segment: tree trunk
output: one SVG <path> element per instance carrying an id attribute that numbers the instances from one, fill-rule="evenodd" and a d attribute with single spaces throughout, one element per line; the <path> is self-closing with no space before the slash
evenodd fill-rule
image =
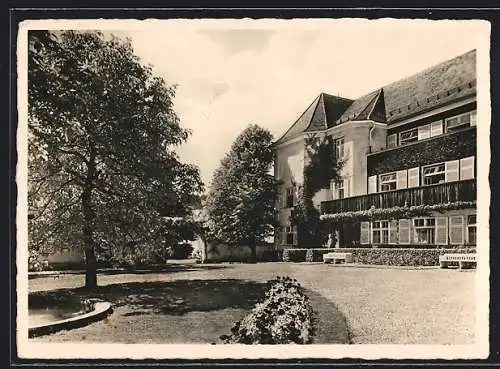
<path id="1" fill-rule="evenodd" d="M 255 263 L 257 262 L 256 247 L 256 243 L 254 242 L 250 244 L 251 252 L 251 263 Z"/>
<path id="2" fill-rule="evenodd" d="M 97 288 L 97 269 L 95 253 L 93 247 L 89 248 L 88 249 L 86 244 L 85 249 L 86 268 L 85 281 L 85 288 L 90 290 Z"/>
<path id="3" fill-rule="evenodd" d="M 87 165 L 87 175 L 86 177 L 82 195 L 83 228 L 83 236 L 85 252 L 86 273 L 85 276 L 85 289 L 95 289 L 97 286 L 97 270 L 94 241 L 93 238 L 93 234 L 94 214 L 92 206 L 92 190 L 94 185 L 95 171 L 95 156 L 91 152 L 91 157 Z"/>

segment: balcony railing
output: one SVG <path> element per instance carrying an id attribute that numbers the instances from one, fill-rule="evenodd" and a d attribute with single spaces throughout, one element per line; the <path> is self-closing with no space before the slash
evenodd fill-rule
<path id="1" fill-rule="evenodd" d="M 376 208 L 389 208 L 406 205 L 410 206 L 423 205 L 428 205 L 461 201 L 475 201 L 477 197 L 476 188 L 476 179 L 452 182 L 433 185 L 382 192 L 346 198 L 337 200 L 327 201 L 321 203 L 321 213 L 338 213 L 350 211 L 357 211 L 368 210 L 373 206 Z"/>

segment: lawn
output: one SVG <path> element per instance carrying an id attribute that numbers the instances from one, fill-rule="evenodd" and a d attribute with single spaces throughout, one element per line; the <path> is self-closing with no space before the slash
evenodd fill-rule
<path id="1" fill-rule="evenodd" d="M 100 288 L 94 295 L 110 301 L 114 306 L 114 313 L 106 320 L 81 328 L 34 339 L 43 342 L 77 341 L 135 343 L 220 343 L 219 336 L 228 333 L 234 321 L 241 319 L 262 294 L 265 281 L 280 275 L 295 278 L 305 287 L 320 322 L 315 343 L 347 343 L 346 318 L 352 343 L 373 344 L 466 344 L 474 342 L 474 302 L 475 272 L 433 269 L 409 270 L 393 268 L 365 268 L 299 263 L 263 263 L 259 264 L 174 265 L 161 272 L 111 273 L 99 275 Z M 83 274 L 29 279 L 30 292 L 82 294 Z"/>

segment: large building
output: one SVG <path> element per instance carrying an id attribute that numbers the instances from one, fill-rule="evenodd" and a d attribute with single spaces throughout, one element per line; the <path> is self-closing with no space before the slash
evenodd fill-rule
<path id="1" fill-rule="evenodd" d="M 277 248 L 297 246 L 297 229 L 289 219 L 296 202 L 296 188 L 303 183 L 304 167 L 308 162 L 306 143 L 308 137 L 330 136 L 334 140 L 336 160 L 342 160 L 341 181 L 332 182 L 330 188 L 319 191 L 312 200 L 322 213 L 342 217 L 342 214 L 364 214 L 369 211 L 385 214 L 379 209 L 426 209 L 424 216 L 362 218 L 359 222 L 346 222 L 337 229 L 336 246 L 349 247 L 360 245 L 391 245 L 405 247 L 420 245 L 476 245 L 476 52 L 474 50 L 386 86 L 354 100 L 321 93 L 274 145 L 275 155 L 275 177 L 281 182 L 278 206 L 280 229 L 275 238 Z"/>

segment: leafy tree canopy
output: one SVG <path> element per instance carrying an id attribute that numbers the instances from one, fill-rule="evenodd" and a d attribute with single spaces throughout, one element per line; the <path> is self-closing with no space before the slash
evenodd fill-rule
<path id="1" fill-rule="evenodd" d="M 150 66 L 145 66 L 133 52 L 130 40 L 124 40 L 97 32 L 53 31 L 30 31 L 28 51 L 29 155 L 29 215 L 30 249 L 52 250 L 62 246 L 80 247 L 85 250 L 88 272 L 87 285 L 95 284 L 95 253 L 119 258 L 125 248 L 133 248 L 141 258 L 147 258 L 153 254 L 166 254 L 168 249 L 185 237 L 186 230 L 175 227 L 168 217 L 183 217 L 189 213 L 192 201 L 203 188 L 197 167 L 180 162 L 174 148 L 186 141 L 190 132 L 181 127 L 173 106 L 176 86 L 168 86 L 163 79 L 154 75 Z"/>
<path id="2" fill-rule="evenodd" d="M 276 183 L 270 172 L 273 161 L 273 153 L 271 148 L 272 138 L 270 132 L 256 125 L 250 125 L 238 136 L 214 173 L 206 202 L 206 210 L 210 237 L 226 244 L 235 246 L 246 245 L 252 248 L 253 256 L 255 259 L 255 247 L 273 233 L 275 219 Z"/>

